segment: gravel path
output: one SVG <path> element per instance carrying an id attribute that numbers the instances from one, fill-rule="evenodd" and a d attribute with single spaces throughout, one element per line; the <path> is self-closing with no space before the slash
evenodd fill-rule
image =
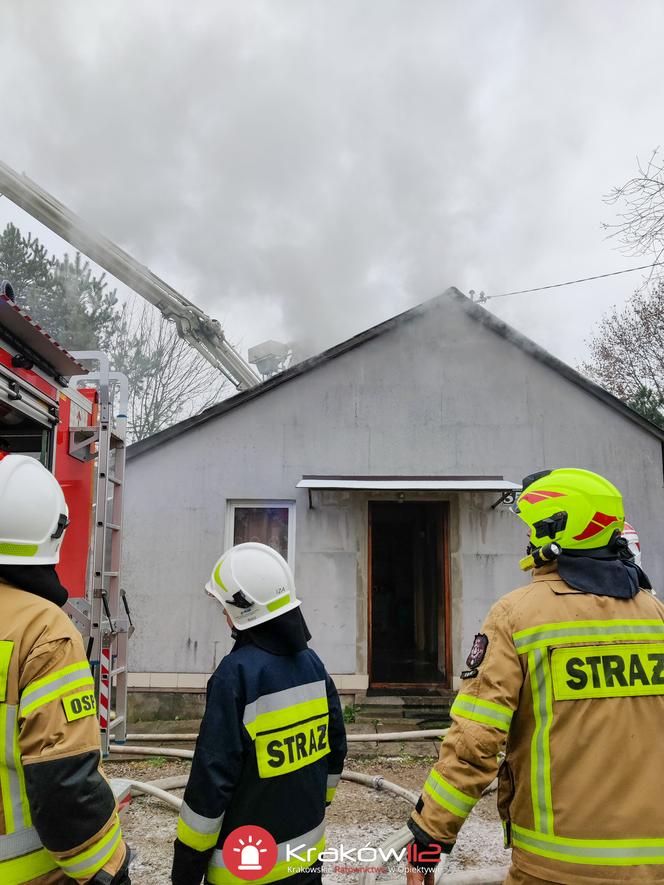
<path id="1" fill-rule="evenodd" d="M 368 845 L 378 845 L 406 822 L 410 810 L 407 802 L 356 784 L 342 781 L 328 815 L 327 842 L 329 847 L 342 845 L 356 849 Z M 136 797 L 123 818 L 123 827 L 128 842 L 139 854 L 132 868 L 132 885 L 168 885 L 176 823 L 176 814 L 151 797 Z M 489 795 L 480 801 L 464 826 L 454 851 L 447 862 L 446 871 L 508 865 L 510 855 L 502 848 L 502 833 L 495 805 L 495 795 Z M 434 759 L 406 757 L 356 758 L 348 761 L 351 770 L 380 775 L 418 793 Z M 105 766 L 109 777 L 127 777 L 145 781 L 188 773 L 189 763 L 162 759 L 136 762 L 110 761 Z M 330 865 L 325 870 L 326 879 L 350 883 L 357 877 L 335 873 Z"/>

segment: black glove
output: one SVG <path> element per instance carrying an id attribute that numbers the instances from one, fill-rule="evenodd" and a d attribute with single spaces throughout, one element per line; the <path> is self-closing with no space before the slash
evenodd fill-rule
<path id="1" fill-rule="evenodd" d="M 409 864 L 420 872 L 425 874 L 434 872 L 443 855 L 450 854 L 455 844 L 434 840 L 411 819 L 406 824 L 415 837 L 413 842 L 409 845 L 408 858 Z M 430 859 L 437 853 L 438 860 Z M 423 855 L 426 860 L 419 859 Z"/>
<path id="2" fill-rule="evenodd" d="M 199 852 L 186 845 L 177 838 L 174 843 L 174 856 L 171 877 L 172 885 L 200 885 L 207 868 L 208 863 L 214 849 L 213 848 L 203 852 Z"/>
<path id="3" fill-rule="evenodd" d="M 121 867 L 115 875 L 113 875 L 101 869 L 87 885 L 131 885 L 129 873 L 129 867 L 135 855 L 130 847 L 126 845 L 126 852 L 125 859 Z"/>

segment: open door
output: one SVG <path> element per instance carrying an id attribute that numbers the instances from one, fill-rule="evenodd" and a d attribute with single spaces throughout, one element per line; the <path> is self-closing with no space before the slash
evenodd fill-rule
<path id="1" fill-rule="evenodd" d="M 442 502 L 370 502 L 369 519 L 370 545 L 370 688 L 416 692 L 449 687 L 448 646 L 448 617 L 447 506 Z"/>

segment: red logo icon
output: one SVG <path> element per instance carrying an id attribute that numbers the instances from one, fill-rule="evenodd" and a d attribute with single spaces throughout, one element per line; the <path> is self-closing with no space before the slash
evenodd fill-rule
<path id="1" fill-rule="evenodd" d="M 241 879 L 248 880 L 255 880 L 266 876 L 276 865 L 278 852 L 277 845 L 270 833 L 261 827 L 248 825 L 234 829 L 227 837 L 223 846 L 222 853 L 225 867 L 234 875 Z"/>

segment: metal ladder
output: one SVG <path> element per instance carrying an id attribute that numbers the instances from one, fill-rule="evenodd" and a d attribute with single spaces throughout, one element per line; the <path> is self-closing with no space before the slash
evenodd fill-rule
<path id="1" fill-rule="evenodd" d="M 67 610 L 87 641 L 87 652 L 93 673 L 101 735 L 102 754 L 107 756 L 112 732 L 114 742 L 125 742 L 127 730 L 127 683 L 128 679 L 127 646 L 134 629 L 125 592 L 121 583 L 122 523 L 125 466 L 126 414 L 128 391 L 127 376 L 109 371 L 108 355 L 93 350 L 72 353 L 79 362 L 96 362 L 99 371 L 71 378 L 72 386 L 96 386 L 98 390 L 97 421 L 93 427 L 70 429 L 70 454 L 82 460 L 95 462 L 93 529 L 86 585 L 86 599 L 69 601 Z"/>

